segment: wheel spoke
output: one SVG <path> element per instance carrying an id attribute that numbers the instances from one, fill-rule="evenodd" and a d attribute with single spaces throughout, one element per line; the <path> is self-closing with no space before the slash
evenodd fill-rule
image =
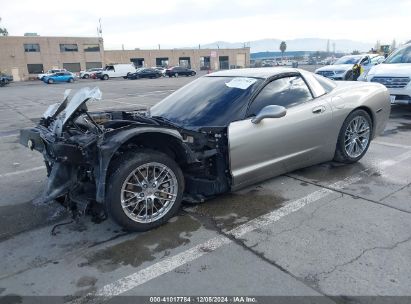
<path id="1" fill-rule="evenodd" d="M 164 192 L 166 191 L 159 190 L 158 192 L 163 194 L 172 196 L 176 196 L 176 194 L 168 192 Z"/>
<path id="2" fill-rule="evenodd" d="M 125 203 L 131 200 L 132 199 L 136 198 L 137 196 L 137 194 L 133 195 L 132 197 L 128 198 L 124 201 L 122 202 Z"/>

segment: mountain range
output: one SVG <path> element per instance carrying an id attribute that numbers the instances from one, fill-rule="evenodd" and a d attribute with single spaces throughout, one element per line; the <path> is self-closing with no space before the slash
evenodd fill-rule
<path id="1" fill-rule="evenodd" d="M 282 40 L 278 39 L 263 39 L 247 42 L 234 42 L 218 41 L 202 45 L 201 48 L 240 48 L 249 45 L 251 53 L 271 51 L 279 51 L 279 47 Z M 287 45 L 287 51 L 326 51 L 327 49 L 328 39 L 316 38 L 301 38 L 299 39 L 285 40 Z M 372 43 L 362 42 L 344 39 L 330 40 L 329 41 L 329 50 L 333 52 L 333 45 L 335 42 L 335 51 L 346 53 L 354 51 L 352 50 L 357 50 L 361 52 L 370 50 L 375 45 Z"/>

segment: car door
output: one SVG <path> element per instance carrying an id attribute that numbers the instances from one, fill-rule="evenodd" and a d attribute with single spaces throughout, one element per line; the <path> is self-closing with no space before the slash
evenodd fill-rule
<path id="1" fill-rule="evenodd" d="M 228 133 L 230 152 L 230 167 L 233 180 L 233 190 L 295 169 L 311 165 L 332 158 L 334 153 L 335 137 L 328 131 L 332 122 L 332 112 L 328 94 L 315 98 L 303 78 L 299 75 L 277 78 L 268 83 L 251 103 L 249 107 L 246 119 L 229 124 Z M 263 108 L 268 105 L 277 105 L 284 106 L 287 110 L 286 116 L 279 118 L 267 118 L 256 124 L 252 123 L 252 118 Z"/>
<path id="2" fill-rule="evenodd" d="M 146 70 L 146 74 L 147 76 L 145 77 L 150 78 L 156 76 L 154 75 L 154 71 L 152 69 L 148 69 Z"/>
<path id="3" fill-rule="evenodd" d="M 63 82 L 64 80 L 64 73 L 59 72 L 55 74 L 57 75 L 54 77 L 56 82 Z"/>

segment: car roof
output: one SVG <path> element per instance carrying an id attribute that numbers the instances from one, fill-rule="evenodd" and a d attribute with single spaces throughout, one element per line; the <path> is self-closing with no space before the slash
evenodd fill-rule
<path id="1" fill-rule="evenodd" d="M 292 73 L 299 72 L 299 70 L 294 68 L 272 67 L 267 67 L 263 68 L 252 68 L 238 69 L 226 70 L 220 71 L 205 75 L 205 76 L 210 77 L 214 76 L 227 77 L 240 77 L 263 78 L 267 78 L 281 74 L 288 73 Z"/>

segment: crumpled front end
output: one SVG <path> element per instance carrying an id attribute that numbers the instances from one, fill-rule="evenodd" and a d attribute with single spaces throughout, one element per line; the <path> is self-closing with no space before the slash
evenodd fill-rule
<path id="1" fill-rule="evenodd" d="M 66 92 L 65 97 L 63 102 L 49 107 L 36 127 L 24 129 L 20 131 L 20 143 L 25 146 L 31 149 L 42 153 L 46 165 L 48 178 L 45 189 L 39 200 L 43 202 L 48 202 L 57 199 L 62 202 L 69 201 L 85 202 L 82 205 L 87 205 L 87 200 L 93 199 L 95 195 L 95 180 L 93 174 L 96 168 L 96 161 L 97 151 L 96 146 L 103 133 L 91 132 L 90 131 L 84 118 L 80 119 L 77 115 L 85 110 L 83 101 L 97 98 L 101 94 L 98 89 L 91 90 L 87 88 L 80 90 L 68 103 L 68 98 L 69 92 Z M 94 126 L 89 120 L 90 127 L 96 131 L 99 126 Z M 79 121 L 75 122 L 69 120 L 73 117 Z"/>

